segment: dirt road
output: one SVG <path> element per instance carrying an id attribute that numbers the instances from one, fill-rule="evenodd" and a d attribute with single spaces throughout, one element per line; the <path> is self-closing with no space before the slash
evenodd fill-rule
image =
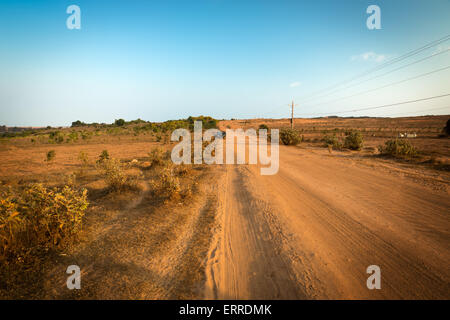
<path id="1" fill-rule="evenodd" d="M 220 225 L 207 261 L 205 298 L 232 299 L 283 299 L 348 298 L 353 299 L 450 298 L 450 204 L 448 176 L 426 172 L 422 169 L 410 169 L 388 162 L 351 157 L 344 153 L 330 153 L 322 149 L 307 150 L 296 147 L 280 147 L 280 168 L 278 174 L 271 176 L 261 176 L 258 166 L 227 165 L 220 180 L 219 213 L 217 218 Z M 381 269 L 381 290 L 368 290 L 366 284 L 367 278 L 366 267 L 377 264 Z"/>
<path id="2" fill-rule="evenodd" d="M 279 172 L 272 176 L 262 176 L 258 165 L 198 166 L 185 178 L 196 182 L 195 194 L 186 201 L 157 204 L 145 187 L 140 194 L 102 196 L 92 206 L 82 242 L 65 254 L 51 255 L 35 274 L 37 279 L 23 282 L 24 288 L 6 295 L 11 298 L 83 299 L 345 299 L 450 298 L 450 219 L 449 174 L 381 159 L 343 152 L 328 153 L 324 148 L 281 147 Z M 73 264 L 80 266 L 82 273 L 82 290 L 68 290 L 66 286 L 66 268 Z M 381 290 L 368 290 L 366 284 L 368 276 L 366 270 L 371 264 L 381 267 Z"/>

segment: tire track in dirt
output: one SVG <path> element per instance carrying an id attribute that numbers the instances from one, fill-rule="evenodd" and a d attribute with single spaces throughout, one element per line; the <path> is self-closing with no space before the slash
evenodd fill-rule
<path id="1" fill-rule="evenodd" d="M 274 221 L 269 222 L 267 214 L 271 209 L 265 201 L 256 197 L 252 193 L 247 184 L 248 180 L 247 167 L 227 166 L 224 181 L 223 200 L 222 204 L 221 225 L 217 241 L 211 252 L 207 271 L 209 275 L 205 294 L 205 298 L 224 299 L 240 299 L 244 298 L 259 299 L 299 299 L 306 298 L 306 294 L 297 283 L 288 258 L 284 254 L 281 240 L 283 236 L 281 230 L 275 230 L 276 225 Z"/>
<path id="2" fill-rule="evenodd" d="M 259 166 L 227 166 L 226 177 L 220 182 L 223 186 L 218 216 L 221 226 L 210 254 L 205 298 L 234 299 L 290 299 L 303 298 L 398 299 L 409 298 L 413 299 L 448 298 L 450 293 L 449 250 L 450 236 L 449 199 L 446 193 L 408 179 L 389 176 L 386 172 L 356 165 L 351 159 L 339 159 L 325 153 L 313 153 L 297 148 L 282 147 L 280 151 L 280 171 L 275 176 L 260 176 Z M 366 268 L 371 264 L 380 265 L 382 274 L 382 290 L 369 290 L 366 286 L 367 275 Z"/>
<path id="3" fill-rule="evenodd" d="M 205 260 L 211 240 L 217 205 L 217 186 L 204 183 L 212 178 L 211 170 L 204 170 L 196 179 L 198 186 L 197 193 L 182 203 L 170 202 L 156 206 L 152 197 L 146 189 L 110 220 L 103 224 L 98 231 L 92 227 L 86 231 L 88 238 L 67 255 L 57 257 L 44 276 L 44 284 L 39 297 L 50 299 L 195 299 L 202 296 L 203 291 Z M 77 264 L 81 269 L 81 290 L 67 290 L 65 282 L 67 278 L 65 271 L 68 265 Z"/>

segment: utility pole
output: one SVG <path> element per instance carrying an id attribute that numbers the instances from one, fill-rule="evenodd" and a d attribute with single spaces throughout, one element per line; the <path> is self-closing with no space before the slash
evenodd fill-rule
<path id="1" fill-rule="evenodd" d="M 291 111 L 291 129 L 293 129 L 294 125 L 294 100 L 292 100 Z"/>

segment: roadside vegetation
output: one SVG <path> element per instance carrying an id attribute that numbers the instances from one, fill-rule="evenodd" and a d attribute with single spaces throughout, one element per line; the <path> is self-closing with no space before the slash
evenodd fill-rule
<path id="1" fill-rule="evenodd" d="M 78 190 L 67 186 L 60 188 L 48 188 L 40 184 L 31 184 L 21 188 L 9 188 L 1 192 L 0 209 L 0 259 L 2 263 L 8 263 L 14 261 L 23 261 L 37 250 L 53 248 L 62 248 L 75 240 L 77 235 L 82 229 L 82 220 L 89 203 L 87 199 L 87 189 Z"/>
<path id="2" fill-rule="evenodd" d="M 120 211 L 128 212 L 141 202 L 145 202 L 145 208 L 150 213 L 157 208 L 171 214 L 174 208 L 189 201 L 194 201 L 201 178 L 209 171 L 206 165 L 174 165 L 170 159 L 169 133 L 173 129 L 181 127 L 192 130 L 194 120 L 201 120 L 205 128 L 216 127 L 217 123 L 215 119 L 208 117 L 191 117 L 187 119 L 155 124 L 142 121 L 125 122 L 117 121 L 112 125 L 95 127 L 77 121 L 72 124 L 72 128 L 56 130 L 54 128 L 37 130 L 29 146 L 35 148 L 42 144 L 43 151 L 37 153 L 39 157 L 35 164 L 41 173 L 20 178 L 0 179 L 0 298 L 12 298 L 29 297 L 43 288 L 38 285 L 46 269 L 53 264 L 55 257 L 63 257 L 70 254 L 92 234 L 86 234 L 86 225 L 91 232 L 96 229 L 95 224 L 99 226 L 109 223 L 110 218 Z M 129 146 L 140 134 L 149 145 L 147 154 L 136 158 L 127 158 L 120 150 L 121 146 Z M 16 139 L 30 139 L 25 135 L 20 133 L 7 140 L 12 142 Z M 99 142 L 99 150 L 93 153 L 94 146 L 89 146 L 93 141 Z M 73 159 L 69 166 L 64 163 L 68 158 Z M 161 136 L 158 142 L 156 136 Z"/>
<path id="3" fill-rule="evenodd" d="M 296 145 L 302 142 L 302 138 L 296 130 L 288 128 L 282 128 L 280 131 L 280 141 L 285 145 Z"/>
<path id="4" fill-rule="evenodd" d="M 337 150 L 341 150 L 344 148 L 352 150 L 356 150 L 358 151 L 362 149 L 364 143 L 364 139 L 362 133 L 356 130 L 349 130 L 351 131 L 346 131 L 344 137 L 338 136 L 335 131 L 333 134 L 327 134 L 323 136 L 322 141 L 324 142 L 324 146 L 329 148 L 330 151 L 332 149 Z"/>
<path id="5" fill-rule="evenodd" d="M 72 122 L 70 128 L 54 128 L 49 126 L 45 128 L 8 128 L 8 131 L 0 131 L 0 139 L 19 139 L 28 138 L 28 141 L 34 144 L 54 144 L 58 145 L 71 144 L 80 144 L 88 142 L 94 142 L 93 140 L 109 139 L 111 137 L 125 137 L 152 136 L 154 141 L 167 143 L 169 140 L 169 135 L 174 129 L 183 128 L 193 131 L 194 121 L 201 121 L 204 129 L 217 128 L 217 120 L 208 116 L 199 116 L 197 117 L 189 117 L 185 119 L 175 120 L 170 120 L 163 122 L 153 122 L 145 121 L 140 119 L 129 121 L 122 119 L 116 119 L 112 124 L 98 123 L 85 123 L 79 120 Z"/>
<path id="6" fill-rule="evenodd" d="M 391 156 L 399 158 L 411 158 L 417 155 L 417 150 L 408 140 L 402 139 L 393 139 L 386 141 L 384 146 L 380 146 L 378 147 L 380 154 L 385 155 Z"/>

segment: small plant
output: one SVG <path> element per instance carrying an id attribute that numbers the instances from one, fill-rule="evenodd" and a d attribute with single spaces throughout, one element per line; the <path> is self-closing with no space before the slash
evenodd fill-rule
<path id="1" fill-rule="evenodd" d="M 78 132 L 74 131 L 73 131 L 68 135 L 68 139 L 67 137 L 66 142 L 74 142 L 78 141 Z"/>
<path id="2" fill-rule="evenodd" d="M 64 136 L 61 132 L 57 131 L 54 131 L 49 133 L 49 142 L 52 143 L 59 143 L 57 144 L 64 142 Z"/>
<path id="3" fill-rule="evenodd" d="M 260 126 L 259 124 L 259 129 L 264 129 L 268 131 L 269 131 L 269 127 L 265 124 L 261 124 Z"/>
<path id="4" fill-rule="evenodd" d="M 91 138 L 93 134 L 93 133 L 88 131 L 85 131 L 81 132 L 81 135 L 83 140 L 87 140 L 91 139 Z"/>
<path id="5" fill-rule="evenodd" d="M 101 154 L 100 154 L 98 159 L 97 162 L 99 164 L 103 163 L 105 160 L 109 160 L 110 158 L 109 154 L 107 150 L 103 150 Z"/>
<path id="6" fill-rule="evenodd" d="M 78 160 L 79 159 L 82 165 L 83 166 L 87 166 L 89 164 L 89 160 L 88 156 L 85 152 L 81 151 L 80 152 L 78 156 Z"/>
<path id="7" fill-rule="evenodd" d="M 361 149 L 363 145 L 363 135 L 358 131 L 348 131 L 350 132 L 346 132 L 344 142 L 344 147 L 353 150 L 361 150 Z"/>
<path id="8" fill-rule="evenodd" d="M 324 135 L 322 139 L 324 141 L 325 147 L 327 147 L 329 149 L 331 148 L 337 150 L 341 150 L 343 146 L 342 142 L 339 139 L 335 134 L 332 135 Z"/>
<path id="9" fill-rule="evenodd" d="M 153 149 L 152 150 L 149 154 L 149 160 L 151 164 L 152 167 L 157 166 L 159 166 L 167 164 L 169 158 L 170 158 L 169 154 L 159 147 L 157 147 Z"/>
<path id="10" fill-rule="evenodd" d="M 55 150 L 51 150 L 47 152 L 46 157 L 46 161 L 49 162 L 53 161 L 56 156 L 56 154 Z"/>
<path id="11" fill-rule="evenodd" d="M 297 131 L 293 129 L 283 128 L 280 132 L 280 138 L 281 142 L 285 145 L 295 145 L 299 144 L 302 140 L 301 141 L 301 137 Z"/>
<path id="12" fill-rule="evenodd" d="M 396 139 L 392 140 L 392 139 L 385 142 L 385 146 L 379 146 L 378 148 L 381 154 L 386 155 L 388 155 L 396 157 L 413 157 L 417 155 L 417 150 L 408 140 L 400 139 Z"/>
<path id="13" fill-rule="evenodd" d="M 123 166 L 120 161 L 120 160 L 112 158 L 113 159 L 107 159 L 103 160 L 101 165 L 104 171 L 105 180 L 110 190 L 117 192 L 121 192 L 121 191 L 137 189 L 137 181 L 136 181 L 129 177 L 125 174 Z"/>
<path id="14" fill-rule="evenodd" d="M 181 190 L 179 180 L 175 175 L 171 168 L 164 168 L 161 172 L 157 180 L 153 180 L 150 184 L 153 190 L 153 194 L 166 198 L 171 198 L 179 194 Z"/>

